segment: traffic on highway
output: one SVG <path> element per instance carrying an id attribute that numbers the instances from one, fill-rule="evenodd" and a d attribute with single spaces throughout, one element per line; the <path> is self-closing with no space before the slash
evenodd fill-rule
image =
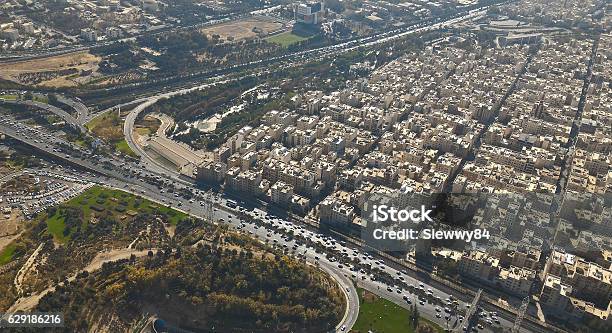
<path id="1" fill-rule="evenodd" d="M 113 158 L 98 156 L 92 151 L 54 137 L 40 129 L 35 129 L 17 122 L 3 115 L 0 119 L 0 132 L 39 150 L 56 159 L 70 163 L 81 170 L 80 175 L 93 183 L 116 188 L 139 195 L 158 203 L 175 208 L 196 217 L 211 220 L 216 223 L 226 223 L 241 231 L 308 261 L 340 276 L 335 279 L 342 282 L 342 277 L 353 280 L 358 286 L 407 308 L 415 304 L 426 318 L 438 323 L 449 331 L 467 331 L 466 320 L 463 316 L 470 305 L 471 300 L 464 295 L 440 290 L 436 286 L 419 280 L 404 269 L 395 268 L 375 253 L 367 253 L 356 247 L 341 243 L 330 236 L 321 234 L 307 225 L 299 225 L 253 207 L 247 209 L 224 195 L 197 188 L 193 182 L 164 173 L 150 172 L 139 163 Z M 512 315 L 488 310 L 486 305 L 478 309 L 476 323 L 471 330 L 475 332 L 493 332 L 496 327 L 512 327 Z M 358 302 L 355 291 L 347 283 L 347 297 L 350 309 L 341 326 L 351 327 L 358 312 Z M 532 332 L 546 332 L 534 326 Z"/>

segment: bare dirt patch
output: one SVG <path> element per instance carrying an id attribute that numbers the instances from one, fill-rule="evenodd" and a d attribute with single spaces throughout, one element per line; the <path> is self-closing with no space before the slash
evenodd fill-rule
<path id="1" fill-rule="evenodd" d="M 16 235 L 20 232 L 23 221 L 23 217 L 18 209 L 11 209 L 10 214 L 4 214 L 4 209 L 0 209 L 0 250 L 9 243 L 3 244 L 3 240 L 11 238 Z"/>
<path id="2" fill-rule="evenodd" d="M 101 58 L 84 51 L 39 59 L 1 63 L 0 66 L 0 78 L 28 85 L 34 85 L 60 87 L 76 85 L 75 79 L 82 80 L 82 73 L 90 73 L 84 76 L 89 76 L 97 70 Z"/>
<path id="3" fill-rule="evenodd" d="M 202 29 L 201 32 L 208 36 L 209 38 L 215 35 L 219 35 L 221 39 L 228 41 L 235 41 L 252 38 L 263 37 L 271 33 L 282 29 L 284 26 L 283 22 L 265 17 L 267 18 L 250 18 L 216 25 Z"/>
<path id="4" fill-rule="evenodd" d="M 92 272 L 101 268 L 104 263 L 109 262 L 126 259 L 128 259 L 133 255 L 136 257 L 142 257 L 148 254 L 149 250 L 116 249 L 105 252 L 101 252 L 82 270 L 80 270 L 68 278 L 67 281 L 74 281 L 78 273 L 82 271 Z M 11 306 L 7 312 L 13 313 L 19 311 L 25 311 L 34 308 L 45 295 L 55 290 L 55 285 L 53 285 L 38 293 L 20 298 Z M 33 255 L 37 255 L 37 251 Z"/>

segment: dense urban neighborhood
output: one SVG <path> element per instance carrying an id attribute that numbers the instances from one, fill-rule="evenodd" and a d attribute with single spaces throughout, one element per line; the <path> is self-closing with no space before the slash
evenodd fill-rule
<path id="1" fill-rule="evenodd" d="M 8 332 L 352 332 L 356 333 L 435 332 L 610 332 L 612 328 L 612 31 L 609 0 L 477 0 L 327 1 L 97 0 L 9 0 L 0 2 L 0 327 Z"/>

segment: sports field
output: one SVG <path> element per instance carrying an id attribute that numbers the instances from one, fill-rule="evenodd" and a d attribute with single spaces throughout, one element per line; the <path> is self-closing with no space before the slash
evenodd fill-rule
<path id="1" fill-rule="evenodd" d="M 308 39 L 308 37 L 303 37 L 295 34 L 291 32 L 285 32 L 265 39 L 271 43 L 275 43 L 285 47 Z"/>
<path id="2" fill-rule="evenodd" d="M 209 37 L 215 35 L 219 35 L 224 40 L 233 39 L 233 41 L 237 41 L 249 38 L 252 38 L 260 36 L 264 36 L 272 32 L 277 31 L 283 28 L 284 24 L 280 21 L 275 20 L 267 17 L 263 18 L 254 17 L 246 19 L 224 23 L 205 28 L 200 31 Z"/>

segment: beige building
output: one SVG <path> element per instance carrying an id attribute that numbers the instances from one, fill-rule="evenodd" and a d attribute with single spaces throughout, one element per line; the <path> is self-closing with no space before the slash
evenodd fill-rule
<path id="1" fill-rule="evenodd" d="M 212 183 L 221 183 L 224 181 L 227 170 L 227 166 L 225 163 L 219 162 L 208 161 L 201 164 L 197 167 L 197 180 Z"/>
<path id="2" fill-rule="evenodd" d="M 319 204 L 319 218 L 321 224 L 329 224 L 334 226 L 343 227 L 350 227 L 353 221 L 356 216 L 353 207 L 334 197 L 328 197 Z"/>

